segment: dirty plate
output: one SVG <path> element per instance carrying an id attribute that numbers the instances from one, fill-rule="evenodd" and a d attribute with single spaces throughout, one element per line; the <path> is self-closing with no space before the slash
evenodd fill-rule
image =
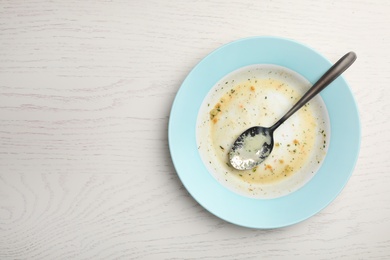
<path id="1" fill-rule="evenodd" d="M 321 166 L 312 178 L 301 188 L 285 196 L 272 199 L 259 199 L 242 196 L 226 188 L 215 179 L 204 164 L 199 153 L 196 140 L 196 125 L 199 110 L 210 89 L 220 80 L 231 72 L 246 66 L 257 64 L 272 64 L 285 67 L 294 71 L 313 83 L 333 64 L 314 50 L 304 45 L 291 40 L 273 37 L 254 37 L 236 41 L 225 45 L 211 53 L 195 66 L 186 78 L 176 96 L 171 110 L 168 133 L 171 156 L 176 170 L 184 186 L 197 202 L 209 211 L 218 217 L 234 224 L 247 227 L 265 229 L 282 227 L 294 224 L 309 218 L 324 208 L 336 198 L 346 184 L 352 173 L 357 160 L 360 144 L 360 122 L 357 108 L 354 98 L 346 81 L 342 76 L 337 79 L 326 89 L 320 94 L 326 106 L 330 121 L 330 141 L 326 156 Z"/>

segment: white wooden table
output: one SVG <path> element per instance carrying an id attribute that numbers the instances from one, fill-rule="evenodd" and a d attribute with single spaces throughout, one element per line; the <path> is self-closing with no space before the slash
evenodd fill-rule
<path id="1" fill-rule="evenodd" d="M 0 0 L 0 259 L 303 259 L 390 259 L 390 57 L 390 2 L 385 0 L 297 1 L 212 0 L 202 1 L 62 0 Z M 359 59 L 344 75 L 351 87 L 359 107 L 362 126 L 362 139 L 360 156 L 352 177 L 338 198 L 317 215 L 296 225 L 276 230 L 253 230 L 229 224 L 204 210 L 186 191 L 178 178 L 170 158 L 167 135 L 170 108 L 176 93 L 185 77 L 194 65 L 210 52 L 221 45 L 242 38 L 257 35 L 270 35 L 291 38 L 311 46 L 333 62 L 350 49 L 357 53 Z"/>

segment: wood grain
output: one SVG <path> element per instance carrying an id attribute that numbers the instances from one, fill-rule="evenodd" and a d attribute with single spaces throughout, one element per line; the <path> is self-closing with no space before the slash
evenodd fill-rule
<path id="1" fill-rule="evenodd" d="M 390 164 L 388 158 L 390 151 L 389 99 L 390 39 L 390 3 L 386 1 L 351 0 L 333 1 L 285 0 L 245 1 L 152 1 L 91 1 L 1 0 L 0 5 L 0 259 L 311 259 L 390 259 Z M 359 59 L 345 74 L 360 110 L 362 130 L 361 152 L 355 170 L 347 186 L 334 202 L 315 216 L 294 226 L 273 230 L 252 230 L 226 223 L 205 210 L 188 194 L 178 178 L 170 158 L 167 135 L 170 108 L 180 84 L 194 65 L 210 52 L 221 45 L 237 39 L 256 35 L 275 35 L 294 39 L 313 47 L 334 62 L 345 52 L 354 49 Z"/>

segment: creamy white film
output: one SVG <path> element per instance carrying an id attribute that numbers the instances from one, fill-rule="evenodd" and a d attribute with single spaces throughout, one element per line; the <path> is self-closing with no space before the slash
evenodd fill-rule
<path id="1" fill-rule="evenodd" d="M 228 162 L 228 153 L 231 146 L 240 133 L 252 126 L 271 126 L 287 112 L 307 90 L 311 86 L 309 82 L 298 74 L 283 67 L 272 65 L 252 65 L 233 72 L 225 77 L 212 88 L 203 103 L 199 111 L 197 125 L 197 140 L 199 152 L 204 163 L 212 175 L 224 186 L 242 195 L 257 198 L 273 198 L 285 195 L 298 189 L 311 179 L 320 166 L 325 156 L 328 145 L 329 135 L 329 121 L 325 105 L 319 96 L 313 99 L 292 116 L 277 129 L 274 134 L 274 149 L 268 158 L 254 169 L 245 171 L 240 171 L 232 168 Z"/>

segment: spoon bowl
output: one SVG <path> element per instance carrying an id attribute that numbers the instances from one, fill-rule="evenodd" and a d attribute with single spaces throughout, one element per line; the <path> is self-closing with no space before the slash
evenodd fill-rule
<path id="1" fill-rule="evenodd" d="M 346 70 L 357 58 L 355 52 L 349 52 L 342 57 L 312 86 L 290 110 L 271 127 L 254 126 L 246 130 L 241 134 L 238 137 L 233 144 L 228 154 L 231 166 L 238 170 L 248 170 L 253 168 L 260 164 L 269 156 L 272 151 L 274 143 L 273 133 L 280 125 L 309 101 L 318 94 Z"/>
<path id="2" fill-rule="evenodd" d="M 250 128 L 245 131 L 238 137 L 234 143 L 232 148 L 229 153 L 230 162 L 236 169 L 241 170 L 247 170 L 253 168 L 264 161 L 269 155 L 272 151 L 274 146 L 273 131 L 269 128 L 259 126 L 255 126 Z"/>

